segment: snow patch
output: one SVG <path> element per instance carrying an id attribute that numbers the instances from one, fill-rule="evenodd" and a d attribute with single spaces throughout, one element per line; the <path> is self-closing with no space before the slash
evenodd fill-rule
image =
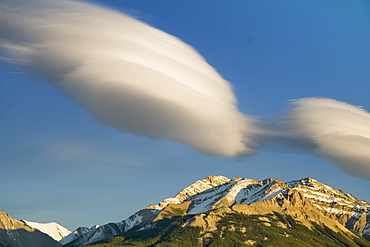
<path id="1" fill-rule="evenodd" d="M 143 217 L 139 215 L 136 214 L 130 217 L 125 220 L 126 225 L 125 226 L 125 231 L 127 231 L 138 225 L 142 222 Z"/>
<path id="2" fill-rule="evenodd" d="M 71 231 L 70 231 L 64 227 L 54 222 L 48 223 L 40 223 L 23 220 L 27 225 L 33 228 L 35 228 L 44 233 L 48 235 L 57 241 L 59 241 L 71 233 Z"/>

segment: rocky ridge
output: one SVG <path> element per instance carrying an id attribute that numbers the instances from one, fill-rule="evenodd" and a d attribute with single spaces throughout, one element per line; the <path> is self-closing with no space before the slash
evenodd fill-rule
<path id="1" fill-rule="evenodd" d="M 166 199 L 156 205 L 152 205 L 134 214 L 127 219 L 117 223 L 112 223 L 98 227 L 82 229 L 66 237 L 60 242 L 68 246 L 81 246 L 99 241 L 131 231 L 142 231 L 152 228 L 161 220 L 179 216 L 189 216 L 190 218 L 183 227 L 193 226 L 202 228 L 202 237 L 201 242 L 208 237 L 209 233 L 215 231 L 217 223 L 230 213 L 240 213 L 244 215 L 272 215 L 276 213 L 283 215 L 288 215 L 308 228 L 312 228 L 318 224 L 326 227 L 335 232 L 341 232 L 349 236 L 359 235 L 370 241 L 370 203 L 358 200 L 351 195 L 334 189 L 311 178 L 306 178 L 285 183 L 276 179 L 268 179 L 261 181 L 237 177 L 232 179 L 221 176 L 210 176 L 202 180 L 197 181 L 178 193 L 175 197 Z M 282 223 L 280 227 L 288 227 Z"/>
<path id="2" fill-rule="evenodd" d="M 61 245 L 56 241 L 46 234 L 43 233 L 36 229 L 29 226 L 22 221 L 16 219 L 11 217 L 3 211 L 0 211 L 0 246 L 13 247 L 38 247 L 42 246 L 55 247 L 60 247 Z"/>

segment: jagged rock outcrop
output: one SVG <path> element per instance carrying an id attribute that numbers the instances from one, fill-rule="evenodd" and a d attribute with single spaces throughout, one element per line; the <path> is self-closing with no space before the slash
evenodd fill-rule
<path id="1" fill-rule="evenodd" d="M 43 233 L 38 230 L 27 225 L 24 222 L 11 217 L 6 213 L 0 210 L 0 246 L 3 247 L 44 247 L 42 246 L 49 247 L 58 247 L 63 246 L 46 234 Z"/>
<path id="2" fill-rule="evenodd" d="M 111 223 L 97 228 L 91 229 L 85 234 L 75 235 L 74 241 L 68 241 L 66 246 L 80 246 L 93 243 L 111 237 L 122 235 L 128 232 L 144 232 L 157 227 L 165 222 L 175 221 L 179 219 L 187 219 L 179 225 L 184 229 L 191 227 L 198 227 L 202 229 L 197 241 L 206 243 L 214 231 L 219 230 L 219 222 L 229 215 L 237 213 L 245 215 L 263 215 L 258 218 L 266 226 L 271 225 L 270 221 L 274 221 L 275 226 L 288 227 L 287 223 L 276 223 L 276 218 L 270 218 L 274 215 L 283 215 L 292 219 L 308 229 L 318 231 L 323 227 L 351 237 L 347 240 L 351 243 L 351 239 L 360 236 L 370 241 L 370 203 L 358 200 L 351 195 L 325 185 L 311 178 L 300 179 L 285 183 L 277 179 L 266 179 L 262 181 L 237 177 L 232 179 L 221 176 L 210 176 L 202 180 L 197 181 L 180 192 L 173 198 L 168 198 L 156 205 L 151 205 L 146 209 L 140 211 L 119 223 Z"/>

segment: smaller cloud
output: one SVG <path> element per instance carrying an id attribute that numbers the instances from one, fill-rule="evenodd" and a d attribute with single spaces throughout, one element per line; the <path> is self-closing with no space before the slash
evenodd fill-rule
<path id="1" fill-rule="evenodd" d="M 370 113 L 359 107 L 335 100 L 324 98 L 304 98 L 298 100 L 292 101 L 292 108 L 290 112 L 284 116 L 283 126 L 286 138 L 307 144 L 311 151 L 327 159 L 341 168 L 346 172 L 353 175 L 365 178 L 370 179 Z"/>

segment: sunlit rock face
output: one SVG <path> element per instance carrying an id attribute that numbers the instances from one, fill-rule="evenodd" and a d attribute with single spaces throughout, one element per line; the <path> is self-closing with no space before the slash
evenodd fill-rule
<path id="1" fill-rule="evenodd" d="M 273 224 L 269 221 L 273 215 L 275 224 L 277 220 L 276 214 L 291 218 L 308 229 L 314 229 L 317 225 L 321 225 L 335 232 L 355 237 L 357 235 L 370 240 L 370 204 L 364 201 L 360 201 L 351 195 L 323 184 L 312 178 L 305 178 L 285 183 L 277 179 L 270 178 L 260 181 L 238 177 L 232 179 L 222 176 L 210 176 L 195 182 L 179 192 L 175 197 L 165 199 L 161 202 L 139 211 L 127 219 L 117 223 L 112 223 L 99 227 L 93 227 L 83 234 L 74 233 L 62 240 L 68 246 L 76 247 L 124 234 L 135 232 L 145 234 L 145 231 L 155 228 L 164 221 L 170 222 L 182 219 L 187 221 L 181 223 L 181 227 L 185 228 L 190 226 L 202 228 L 200 236 L 205 242 L 210 233 L 218 229 L 218 223 L 230 214 L 256 215 L 265 216 L 267 220 L 259 220 L 266 225 Z M 289 228 L 289 223 L 279 222 L 278 227 Z M 66 240 L 73 237 L 74 240 L 70 242 Z M 227 224 L 233 225 L 233 221 Z"/>

